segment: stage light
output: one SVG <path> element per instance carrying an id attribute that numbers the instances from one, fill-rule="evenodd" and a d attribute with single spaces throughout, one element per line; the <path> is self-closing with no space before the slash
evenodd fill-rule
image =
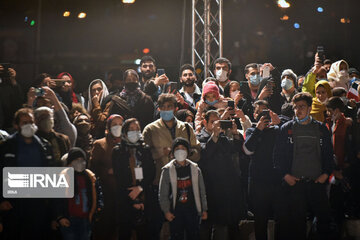
<path id="1" fill-rule="evenodd" d="M 137 59 L 133 62 L 137 65 L 139 65 L 141 61 L 141 59 Z"/>
<path id="2" fill-rule="evenodd" d="M 347 23 L 349 24 L 351 22 L 350 18 L 342 18 L 341 17 L 340 22 L 344 24 Z"/>
<path id="3" fill-rule="evenodd" d="M 201 68 L 197 68 L 196 71 L 197 74 L 201 74 L 202 70 Z"/>
<path id="4" fill-rule="evenodd" d="M 35 24 L 35 20 L 33 20 L 30 22 L 30 26 L 34 26 Z"/>
<path id="5" fill-rule="evenodd" d="M 300 28 L 300 24 L 298 23 L 294 23 L 294 28 L 299 29 Z"/>
<path id="6" fill-rule="evenodd" d="M 289 8 L 290 7 L 290 3 L 289 3 L 285 0 L 278 0 L 277 3 L 280 8 Z"/>
<path id="7" fill-rule="evenodd" d="M 317 12 L 321 13 L 325 10 L 321 7 L 318 7 L 317 10 Z"/>
<path id="8" fill-rule="evenodd" d="M 24 22 L 27 22 L 28 21 L 28 17 L 26 16 L 25 15 Z"/>
<path id="9" fill-rule="evenodd" d="M 132 4 L 136 1 L 134 0 L 122 0 L 123 3 L 128 4 Z"/>
<path id="10" fill-rule="evenodd" d="M 280 18 L 280 20 L 285 21 L 289 20 L 289 16 L 285 15 L 284 16 Z"/>
<path id="11" fill-rule="evenodd" d="M 143 51 L 144 54 L 148 54 L 150 51 L 150 49 L 148 48 L 144 48 Z"/>
<path id="12" fill-rule="evenodd" d="M 81 12 L 78 14 L 78 18 L 82 19 L 86 17 L 86 13 L 85 12 Z"/>
<path id="13" fill-rule="evenodd" d="M 70 15 L 70 11 L 66 11 L 63 13 L 63 17 L 69 17 Z"/>

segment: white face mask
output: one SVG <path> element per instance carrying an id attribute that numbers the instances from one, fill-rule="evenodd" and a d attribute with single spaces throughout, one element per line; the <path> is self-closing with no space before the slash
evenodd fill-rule
<path id="1" fill-rule="evenodd" d="M 111 134 L 115 137 L 120 137 L 121 135 L 122 126 L 120 125 L 115 125 L 110 128 Z"/>
<path id="2" fill-rule="evenodd" d="M 230 93 L 230 97 L 234 100 L 236 96 L 240 91 L 238 90 L 235 91 Z"/>
<path id="3" fill-rule="evenodd" d="M 25 137 L 29 138 L 34 136 L 38 128 L 37 127 L 35 124 L 26 124 L 21 127 L 21 135 L 23 135 Z"/>
<path id="4" fill-rule="evenodd" d="M 127 133 L 127 137 L 130 142 L 132 143 L 136 143 L 141 137 L 141 132 L 139 131 L 128 131 Z"/>
<path id="5" fill-rule="evenodd" d="M 216 73 L 216 79 L 221 82 L 225 82 L 227 79 L 227 71 L 225 71 L 221 69 L 219 70 L 217 70 Z"/>
<path id="6" fill-rule="evenodd" d="M 175 159 L 180 162 L 184 161 L 187 157 L 187 151 L 182 149 L 178 149 L 180 150 L 175 150 L 174 155 Z"/>
<path id="7" fill-rule="evenodd" d="M 72 166 L 70 167 L 73 167 L 76 172 L 83 172 L 85 170 L 86 166 L 86 161 L 82 158 L 78 158 L 80 159 L 73 160 L 70 165 Z"/>

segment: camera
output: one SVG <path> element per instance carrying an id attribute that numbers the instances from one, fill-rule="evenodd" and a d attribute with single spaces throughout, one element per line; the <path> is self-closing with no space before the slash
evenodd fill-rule
<path id="1" fill-rule="evenodd" d="M 46 93 L 45 92 L 43 88 L 36 88 L 35 90 L 35 94 L 37 97 L 42 96 Z"/>

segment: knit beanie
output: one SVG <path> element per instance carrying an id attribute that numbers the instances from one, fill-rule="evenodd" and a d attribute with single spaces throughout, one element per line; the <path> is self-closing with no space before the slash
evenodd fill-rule
<path id="1" fill-rule="evenodd" d="M 81 148 L 77 147 L 74 147 L 70 149 L 68 153 L 67 160 L 67 165 L 68 165 L 74 160 L 78 158 L 82 158 L 86 160 L 87 160 L 86 155 L 86 154 Z"/>
<path id="2" fill-rule="evenodd" d="M 217 85 L 215 85 L 217 84 L 213 82 L 209 82 L 205 84 L 203 88 L 203 96 L 202 96 L 205 101 L 205 97 L 207 93 L 213 93 L 215 94 L 215 98 L 218 99 L 220 96 L 219 89 Z"/>
<path id="3" fill-rule="evenodd" d="M 285 76 L 290 76 L 293 81 L 296 82 L 297 76 L 291 69 L 287 69 L 283 71 L 281 75 L 281 79 Z"/>
<path id="4" fill-rule="evenodd" d="M 173 141 L 172 147 L 171 150 L 173 154 L 174 152 L 174 150 L 177 146 L 182 145 L 186 147 L 188 154 L 189 156 L 190 152 L 190 144 L 188 140 L 184 138 L 179 137 L 177 138 Z"/>

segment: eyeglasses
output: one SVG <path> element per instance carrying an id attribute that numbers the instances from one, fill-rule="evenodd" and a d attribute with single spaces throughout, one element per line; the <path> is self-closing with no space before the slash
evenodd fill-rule
<path id="1" fill-rule="evenodd" d="M 293 109 L 296 110 L 303 110 L 307 108 L 309 106 L 305 105 L 296 105 L 298 106 L 293 106 Z"/>

